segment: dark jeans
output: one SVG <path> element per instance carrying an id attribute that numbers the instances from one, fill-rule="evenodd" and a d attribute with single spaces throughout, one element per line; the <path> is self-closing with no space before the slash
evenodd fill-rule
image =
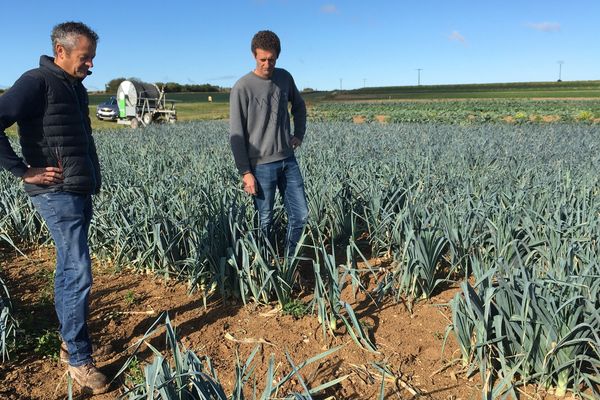
<path id="1" fill-rule="evenodd" d="M 90 195 L 81 195 L 63 192 L 41 194 L 31 197 L 32 202 L 39 213 L 44 219 L 54 241 L 56 250 L 55 297 L 55 307 L 60 326 L 60 334 L 67 345 L 70 357 L 68 362 L 74 366 L 84 365 L 92 361 L 91 355 L 92 351 L 87 324 L 89 313 L 89 296 L 92 283 L 91 261 L 89 253 L 87 237 L 92 215 L 92 201 Z"/>
<path id="2" fill-rule="evenodd" d="M 282 196 L 288 219 L 286 239 L 286 249 L 287 255 L 293 255 L 307 220 L 308 212 L 303 180 L 295 157 L 291 157 L 284 160 L 258 165 L 254 168 L 254 175 L 259 187 L 258 195 L 254 197 L 255 206 L 259 213 L 260 225 L 263 235 L 271 240 L 275 194 L 277 188 Z"/>

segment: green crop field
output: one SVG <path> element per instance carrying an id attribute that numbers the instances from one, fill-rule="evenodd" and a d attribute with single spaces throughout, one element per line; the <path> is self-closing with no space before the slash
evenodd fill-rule
<path id="1" fill-rule="evenodd" d="M 184 281 L 202 303 L 234 299 L 245 305 L 279 304 L 280 309 L 316 317 L 324 341 L 344 335 L 348 344 L 372 355 L 382 350 L 360 313 L 341 298 L 345 287 L 377 304 L 402 304 L 409 310 L 453 286 L 461 288 L 447 304 L 451 311 L 444 339 L 458 342 L 458 367 L 469 376 L 478 373 L 483 398 L 515 397 L 526 384 L 587 399 L 600 397 L 600 177 L 600 153 L 598 81 L 578 82 L 359 89 L 355 91 L 304 93 L 309 113 L 308 138 L 297 153 L 305 178 L 310 215 L 297 257 L 281 259 L 278 249 L 286 232 L 277 231 L 277 247 L 267 247 L 259 238 L 252 201 L 242 192 L 227 142 L 228 94 L 190 93 L 168 94 L 178 109 L 178 122 L 133 130 L 117 123 L 95 120 L 95 105 L 109 96 L 90 95 L 90 112 L 104 177 L 102 193 L 95 197 L 95 212 L 89 236 L 94 256 L 118 268 Z M 0 170 L 0 246 L 17 249 L 49 241 L 49 236 L 16 179 Z M 15 300 L 0 273 L 0 353 L 4 362 L 23 333 L 14 314 Z M 204 368 L 193 353 L 181 353 L 176 345 L 170 351 L 187 360 L 173 369 L 164 359 L 145 366 L 152 375 L 180 384 Z M 300 267 L 308 264 L 314 272 L 308 303 L 304 304 L 294 283 Z M 142 398 L 147 382 L 141 382 L 128 398 Z M 171 347 L 177 342 L 168 319 L 163 317 Z M 277 204 L 275 220 L 286 221 L 281 205 Z M 14 126 L 9 131 L 12 144 L 18 150 Z M 271 375 L 265 390 L 278 387 Z M 236 385 L 241 389 L 248 381 L 241 378 Z M 123 368 L 136 361 L 130 357 Z"/>
<path id="2" fill-rule="evenodd" d="M 363 122 L 409 122 L 465 124 L 488 122 L 513 123 L 600 122 L 600 81 L 577 81 L 573 82 L 543 82 L 487 84 L 419 86 L 370 88 L 342 91 L 303 93 L 312 120 L 321 121 L 333 120 Z M 167 93 L 167 99 L 174 100 L 180 121 L 227 119 L 229 114 L 228 93 Z M 92 94 L 90 98 L 92 116 L 95 111 L 95 105 L 109 97 L 104 94 Z M 115 123 L 94 121 L 94 129 L 111 128 Z M 208 102 L 208 96 L 212 96 L 212 102 Z"/>
<path id="3" fill-rule="evenodd" d="M 278 302 L 284 307 L 298 299 L 292 283 L 299 262 L 310 262 L 316 272 L 308 311 L 321 322 L 323 336 L 336 336 L 336 325 L 344 325 L 353 345 L 369 353 L 379 349 L 353 309 L 339 298 L 342 288 L 351 282 L 355 289 L 381 304 L 390 300 L 412 306 L 445 289 L 449 281 L 460 283 L 461 290 L 451 301 L 452 317 L 446 332 L 459 343 L 463 368 L 480 375 L 485 398 L 515 397 L 520 386 L 533 383 L 561 395 L 568 391 L 587 398 L 597 398 L 600 360 L 600 158 L 600 138 L 596 125 L 577 123 L 533 124 L 471 124 L 421 123 L 355 124 L 351 122 L 311 122 L 307 139 L 297 155 L 305 176 L 310 215 L 301 250 L 305 259 L 280 259 L 276 249 L 263 247 L 257 235 L 252 202 L 241 190 L 227 142 L 228 126 L 223 120 L 150 126 L 144 130 L 98 131 L 95 136 L 105 178 L 103 192 L 95 198 L 95 213 L 91 231 L 91 246 L 97 257 L 113 260 L 114 265 L 187 281 L 197 297 L 207 299 L 235 297 L 245 304 Z M 47 238 L 21 187 L 4 171 L 0 175 L 0 242 L 16 247 Z M 372 259 L 388 260 L 376 270 L 358 264 Z M 278 206 L 276 220 L 286 219 Z M 375 286 L 363 284 L 371 279 Z"/>
<path id="4" fill-rule="evenodd" d="M 447 101 L 377 101 L 363 102 L 359 101 L 347 102 L 321 102 L 313 104 L 309 109 L 309 115 L 313 120 L 322 121 L 387 122 L 443 123 L 452 124 L 503 123 L 515 124 L 530 123 L 572 122 L 596 123 L 600 121 L 600 99 L 594 100 L 565 99 L 561 100 L 494 99 L 465 100 Z"/>
<path id="5" fill-rule="evenodd" d="M 600 81 L 576 81 L 572 82 L 543 82 L 488 84 L 419 86 L 368 88 L 345 91 L 317 92 L 303 93 L 309 109 L 309 117 L 317 121 L 328 120 L 351 121 L 357 117 L 360 121 L 450 123 L 463 124 L 485 122 L 526 123 L 573 122 L 600 122 Z M 175 102 L 179 121 L 227 119 L 229 114 L 229 93 L 224 92 L 208 93 L 166 93 L 167 99 Z M 90 112 L 94 129 L 123 128 L 111 121 L 99 121 L 94 118 L 96 106 L 109 98 L 110 94 L 94 93 L 90 96 Z M 13 136 L 16 132 L 16 127 L 7 130 Z M 213 102 L 207 101 L 210 95 Z"/>
<path id="6" fill-rule="evenodd" d="M 534 100 L 520 99 L 438 100 L 408 101 L 404 100 L 382 101 L 326 101 L 322 99 L 316 102 L 310 100 L 310 96 L 306 96 L 310 121 L 331 121 L 382 122 L 389 123 L 400 122 L 466 124 L 474 124 L 491 122 L 512 124 L 561 123 L 567 122 L 597 124 L 600 120 L 600 100 L 590 99 Z M 176 102 L 179 121 L 228 119 L 229 115 L 229 103 L 221 102 L 204 102 Z M 127 127 L 111 121 L 100 121 L 95 118 L 96 106 L 89 106 L 93 130 L 116 129 Z M 7 132 L 11 135 L 16 135 L 16 126 L 12 126 Z"/>
<path id="7" fill-rule="evenodd" d="M 338 91 L 323 93 L 321 97 L 330 100 L 383 100 L 406 99 L 474 99 L 485 98 L 489 99 L 518 98 L 595 98 L 600 97 L 600 81 L 571 81 L 569 82 L 527 82 L 453 85 L 430 85 L 395 87 L 386 87 L 366 88 L 344 91 Z"/>

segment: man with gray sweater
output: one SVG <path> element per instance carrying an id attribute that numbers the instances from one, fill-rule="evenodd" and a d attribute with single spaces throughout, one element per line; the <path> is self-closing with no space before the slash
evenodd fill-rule
<path id="1" fill-rule="evenodd" d="M 260 31 L 252 38 L 251 49 L 256 62 L 255 69 L 238 80 L 230 93 L 230 142 L 237 169 L 241 175 L 245 192 L 253 196 L 255 206 L 259 214 L 261 230 L 266 239 L 271 240 L 275 193 L 278 188 L 282 196 L 288 219 L 286 242 L 287 255 L 293 255 L 307 219 L 308 211 L 302 176 L 293 151 L 302 144 L 306 126 L 306 107 L 290 73 L 283 69 L 275 68 L 276 61 L 280 54 L 281 48 L 279 39 L 276 34 L 270 31 Z M 291 103 L 294 131 L 292 135 L 288 103 Z"/>

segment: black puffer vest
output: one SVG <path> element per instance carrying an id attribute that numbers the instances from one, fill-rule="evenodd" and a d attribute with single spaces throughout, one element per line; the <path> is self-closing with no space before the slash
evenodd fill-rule
<path id="1" fill-rule="evenodd" d="M 99 192 L 101 181 L 99 164 L 90 124 L 87 92 L 80 80 L 74 79 L 54 63 L 52 58 L 42 55 L 39 68 L 29 71 L 25 74 L 43 82 L 42 86 L 46 91 L 45 95 L 46 99 L 45 108 L 41 113 L 34 112 L 32 118 L 19 121 L 19 133 L 23 156 L 27 163 L 33 167 L 62 166 L 64 178 L 63 184 L 50 186 L 24 184 L 25 191 L 30 195 L 50 192 L 63 191 L 81 194 L 93 194 Z"/>

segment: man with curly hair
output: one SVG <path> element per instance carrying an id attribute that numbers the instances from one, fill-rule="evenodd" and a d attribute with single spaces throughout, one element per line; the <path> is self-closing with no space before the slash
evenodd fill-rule
<path id="1" fill-rule="evenodd" d="M 274 67 L 281 51 L 280 41 L 275 33 L 267 30 L 256 33 L 251 42 L 251 50 L 256 63 L 254 70 L 237 81 L 230 94 L 230 142 L 237 169 L 241 176 L 245 192 L 253 196 L 255 207 L 259 214 L 260 227 L 264 237 L 271 241 L 275 193 L 277 188 L 282 196 L 288 220 L 286 239 L 286 255 L 293 256 L 307 220 L 308 212 L 303 180 L 294 152 L 301 145 L 304 138 L 306 126 L 306 106 L 289 71 Z M 294 130 L 292 134 L 288 103 L 291 103 Z"/>

